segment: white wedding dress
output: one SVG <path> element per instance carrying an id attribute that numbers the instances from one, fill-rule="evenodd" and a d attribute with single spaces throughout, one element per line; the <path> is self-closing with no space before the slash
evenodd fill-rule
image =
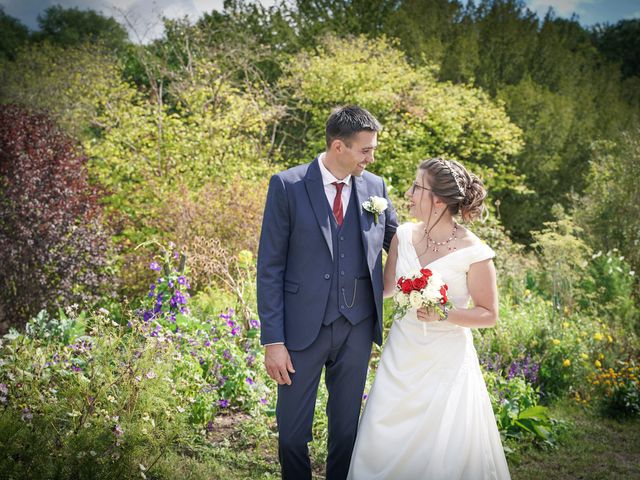
<path id="1" fill-rule="evenodd" d="M 374 479 L 405 480 L 510 479 L 509 472 L 492 408 L 469 329 L 445 321 L 426 323 L 426 335 L 422 322 L 417 319 L 415 309 L 410 309 L 404 318 L 394 321 L 383 349 L 375 380 L 361 418 L 348 476 L 349 480 L 369 480 Z M 472 263 L 495 257 L 494 251 L 485 244 L 480 243 L 451 252 L 425 266 L 440 274 L 449 287 L 449 299 L 456 308 L 467 308 L 470 297 L 467 287 L 466 275 Z M 396 279 L 420 269 L 418 256 L 412 244 L 412 223 L 405 223 L 397 229 L 398 249 Z"/>

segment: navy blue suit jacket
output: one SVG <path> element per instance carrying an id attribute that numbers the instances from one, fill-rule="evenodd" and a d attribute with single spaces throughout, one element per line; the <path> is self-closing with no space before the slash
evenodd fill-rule
<path id="1" fill-rule="evenodd" d="M 315 340 L 321 328 L 327 303 L 333 270 L 333 251 L 330 220 L 331 210 L 328 205 L 317 157 L 313 162 L 292 168 L 271 177 L 268 191 L 260 240 L 257 265 L 257 293 L 258 311 L 261 322 L 261 344 L 283 342 L 289 350 L 303 350 Z M 371 277 L 377 317 L 374 332 L 375 343 L 382 344 L 382 304 L 383 282 L 382 249 L 388 250 L 397 227 L 396 213 L 388 198 L 385 183 L 380 177 L 365 171 L 361 177 L 352 176 L 358 205 L 352 205 L 348 208 L 357 208 L 366 260 Z M 376 224 L 373 214 L 363 209 L 361 204 L 371 196 L 386 198 L 390 205 L 379 217 Z"/>

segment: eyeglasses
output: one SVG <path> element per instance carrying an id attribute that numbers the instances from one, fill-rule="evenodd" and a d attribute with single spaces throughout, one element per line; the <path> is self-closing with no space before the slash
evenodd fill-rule
<path id="1" fill-rule="evenodd" d="M 417 182 L 414 181 L 411 187 L 411 193 L 412 195 L 415 193 L 416 189 L 426 190 L 431 191 L 432 189 L 418 185 Z"/>

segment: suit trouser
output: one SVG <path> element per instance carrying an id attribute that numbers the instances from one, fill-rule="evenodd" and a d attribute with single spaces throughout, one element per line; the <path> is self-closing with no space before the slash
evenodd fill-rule
<path id="1" fill-rule="evenodd" d="M 343 316 L 328 326 L 323 325 L 316 340 L 303 351 L 289 351 L 295 372 L 291 377 L 292 385 L 279 385 L 276 412 L 279 434 L 279 455 L 282 471 L 282 478 L 286 480 L 300 480 L 311 479 L 311 466 L 308 451 L 308 444 L 312 439 L 312 426 L 318 386 L 323 367 L 326 367 L 325 378 L 328 394 L 327 410 L 329 439 L 326 476 L 327 480 L 341 480 L 346 478 L 355 441 L 367 371 L 373 340 L 373 318 L 368 318 L 353 326 Z"/>

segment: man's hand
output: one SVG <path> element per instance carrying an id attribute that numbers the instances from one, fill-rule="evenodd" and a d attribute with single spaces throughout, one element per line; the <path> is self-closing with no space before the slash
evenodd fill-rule
<path id="1" fill-rule="evenodd" d="M 283 344 L 267 345 L 266 347 L 265 356 L 265 365 L 268 375 L 280 385 L 291 385 L 291 381 L 289 373 L 295 373 L 287 348 Z"/>

